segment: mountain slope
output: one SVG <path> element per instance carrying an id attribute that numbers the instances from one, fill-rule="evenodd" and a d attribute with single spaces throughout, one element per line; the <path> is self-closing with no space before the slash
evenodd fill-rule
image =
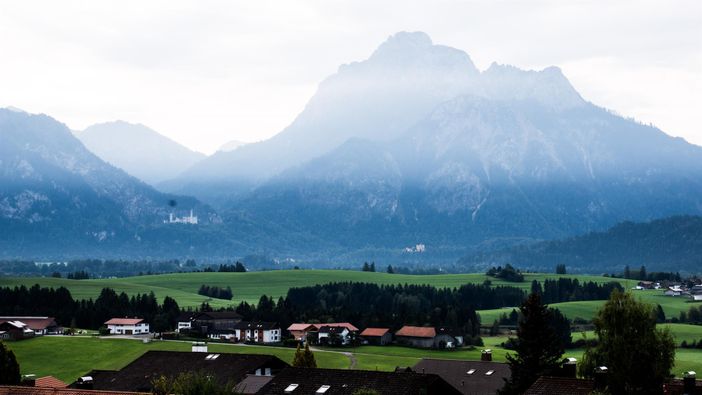
<path id="1" fill-rule="evenodd" d="M 211 209 L 192 198 L 165 194 L 156 191 L 151 187 L 104 162 L 86 149 L 64 125 L 45 115 L 35 115 L 0 109 L 0 187 L 0 243 L 3 256 L 39 256 L 51 251 L 56 256 L 66 256 L 82 250 L 88 251 L 94 248 L 116 251 L 140 240 L 140 232 L 160 226 L 172 211 L 178 215 L 193 208 L 204 222 L 218 222 L 218 217 Z"/>
<path id="2" fill-rule="evenodd" d="M 626 264 L 637 269 L 642 265 L 661 271 L 686 271 L 697 272 L 702 264 L 702 216 L 678 216 L 642 223 L 623 222 L 603 232 L 595 232 L 567 239 L 542 242 L 505 249 L 490 253 L 472 254 L 461 259 L 458 264 L 465 267 L 483 268 L 491 265 L 508 263 L 533 270 L 553 270 L 556 264 L 566 263 L 570 270 L 611 272 L 619 273 Z"/>
<path id="3" fill-rule="evenodd" d="M 141 124 L 133 124 L 121 121 L 95 124 L 77 134 L 78 139 L 92 152 L 105 161 L 150 184 L 155 185 L 162 181 L 173 178 L 199 161 L 205 158 L 205 155 L 191 150 Z"/>

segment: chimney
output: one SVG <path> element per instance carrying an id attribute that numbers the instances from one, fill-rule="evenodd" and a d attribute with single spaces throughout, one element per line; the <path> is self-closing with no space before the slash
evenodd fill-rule
<path id="1" fill-rule="evenodd" d="M 576 378 L 577 364 L 577 359 L 575 358 L 569 357 L 571 358 L 568 358 L 563 361 L 562 370 L 562 376 L 565 377 L 572 378 Z"/>
<path id="2" fill-rule="evenodd" d="M 683 374 L 683 384 L 684 392 L 683 390 L 684 395 L 692 395 L 696 394 L 696 371 L 688 371 Z"/>
<path id="3" fill-rule="evenodd" d="M 481 353 L 481 361 L 492 361 L 492 354 L 491 349 L 483 349 Z"/>
<path id="4" fill-rule="evenodd" d="M 192 349 L 191 347 L 192 352 L 198 352 L 207 353 L 208 351 L 208 346 L 206 342 L 193 342 L 192 345 Z"/>
<path id="5" fill-rule="evenodd" d="M 608 368 L 605 366 L 600 366 L 595 369 L 594 380 L 595 390 L 602 390 L 606 389 L 608 380 Z"/>

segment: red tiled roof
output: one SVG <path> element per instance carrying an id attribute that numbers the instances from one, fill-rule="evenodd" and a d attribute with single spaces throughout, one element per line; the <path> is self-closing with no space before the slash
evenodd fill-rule
<path id="1" fill-rule="evenodd" d="M 367 328 L 359 335 L 361 336 L 365 336 L 370 337 L 377 336 L 379 337 L 384 335 L 389 332 L 389 328 Z"/>
<path id="2" fill-rule="evenodd" d="M 143 394 L 143 393 L 116 391 L 88 390 L 67 388 L 43 388 L 35 387 L 13 386 L 4 386 L 0 385 L 0 395 L 124 395 Z"/>
<path id="3" fill-rule="evenodd" d="M 397 336 L 414 337 L 431 338 L 435 337 L 436 333 L 435 328 L 431 327 L 404 326 L 394 334 Z"/>
<path id="4" fill-rule="evenodd" d="M 41 387 L 60 388 L 64 388 L 68 386 L 67 384 L 60 380 L 52 376 L 44 376 L 46 377 L 37 378 L 35 381 L 35 387 Z"/>
<path id="5" fill-rule="evenodd" d="M 104 325 L 135 325 L 140 323 L 143 322 L 143 319 L 137 318 L 129 319 L 131 318 L 113 318 L 104 323 L 106 324 Z"/>
<path id="6" fill-rule="evenodd" d="M 303 331 L 311 327 L 316 328 L 313 324 L 301 323 L 293 323 L 286 329 L 289 331 Z"/>

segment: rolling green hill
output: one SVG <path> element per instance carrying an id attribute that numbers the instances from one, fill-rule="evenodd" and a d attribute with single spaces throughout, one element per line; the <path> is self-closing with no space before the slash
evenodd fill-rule
<path id="1" fill-rule="evenodd" d="M 55 287 L 64 286 L 68 288 L 75 298 L 96 298 L 102 288 L 107 287 L 130 294 L 154 292 L 159 299 L 168 296 L 175 298 L 181 306 L 196 306 L 205 301 L 209 301 L 212 306 L 222 306 L 237 304 L 241 301 L 257 302 L 262 294 L 275 297 L 285 296 L 289 288 L 308 286 L 333 282 L 364 282 L 380 284 L 426 284 L 438 287 L 457 287 L 469 283 L 482 283 L 486 280 L 491 280 L 493 285 L 508 285 L 530 290 L 531 280 L 543 281 L 548 278 L 571 277 L 583 281 L 607 282 L 613 280 L 608 277 L 580 275 L 533 274 L 525 274 L 525 281 L 520 283 L 507 282 L 480 274 L 410 275 L 340 270 L 281 270 L 260 272 L 232 273 L 206 272 L 168 274 L 106 279 L 76 280 L 45 277 L 38 278 L 28 277 L 0 277 L 0 286 L 31 285 L 38 283 L 42 286 Z M 196 294 L 201 284 L 232 288 L 234 295 L 233 301 L 213 299 Z"/>

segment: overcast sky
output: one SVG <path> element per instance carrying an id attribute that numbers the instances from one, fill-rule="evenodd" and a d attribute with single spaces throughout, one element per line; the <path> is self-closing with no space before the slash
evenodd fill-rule
<path id="1" fill-rule="evenodd" d="M 494 61 L 533 70 L 558 65 L 585 99 L 643 122 L 655 124 L 668 133 L 702 145 L 702 0 L 622 1 L 421 1 L 284 1 L 23 1 L 0 1 L 0 107 L 13 106 L 35 113 L 47 113 L 79 131 L 94 123 L 119 119 L 142 123 L 187 146 L 209 154 L 228 140 L 255 141 L 271 137 L 290 123 L 313 94 L 319 81 L 336 71 L 340 64 L 366 59 L 381 42 L 397 31 L 425 31 L 437 43 L 465 50 L 482 71 Z"/>

